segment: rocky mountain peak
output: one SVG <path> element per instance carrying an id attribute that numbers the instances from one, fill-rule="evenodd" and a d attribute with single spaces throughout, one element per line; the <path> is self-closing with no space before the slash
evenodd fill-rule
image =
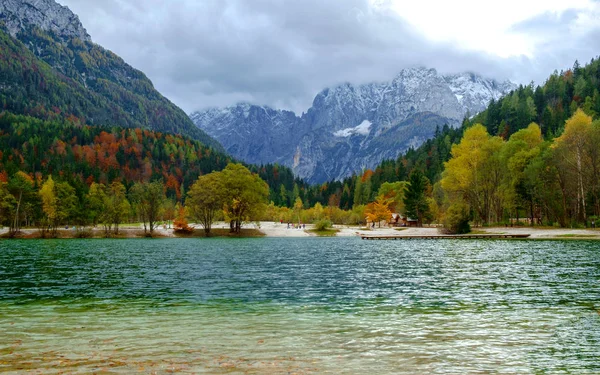
<path id="1" fill-rule="evenodd" d="M 492 99 L 497 99 L 516 87 L 511 82 L 501 83 L 470 73 L 444 75 L 431 68 L 418 67 L 401 70 L 392 81 L 356 85 L 345 83 L 323 90 L 317 94 L 311 107 L 300 117 L 291 112 L 246 104 L 220 109 L 205 110 L 190 115 L 196 125 L 221 142 L 228 152 L 240 159 L 254 164 L 278 163 L 291 167 L 297 175 L 313 183 L 319 183 L 334 179 L 341 179 L 365 168 L 372 168 L 384 159 L 393 158 L 410 147 L 416 147 L 432 136 L 437 128 L 445 125 L 458 126 L 466 114 L 475 114 L 484 109 Z"/>
<path id="2" fill-rule="evenodd" d="M 91 38 L 77 16 L 67 7 L 59 4 L 53 0 L 2 0 L 0 3 L 0 22 L 4 23 L 7 30 L 14 37 L 22 30 L 30 26 L 36 26 L 45 31 L 50 31 L 63 39 L 79 38 L 80 40 L 91 42 Z"/>

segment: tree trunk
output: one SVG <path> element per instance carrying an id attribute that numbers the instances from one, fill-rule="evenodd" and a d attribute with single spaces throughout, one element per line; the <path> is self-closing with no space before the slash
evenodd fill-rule
<path id="1" fill-rule="evenodd" d="M 533 200 L 531 200 L 530 203 L 530 207 L 531 221 L 530 225 L 533 226 L 534 226 L 534 207 Z"/>
<path id="2" fill-rule="evenodd" d="M 13 224 L 13 233 L 18 233 L 19 231 L 19 221 L 20 207 L 22 199 L 23 192 L 21 190 L 19 197 L 19 199 L 17 205 L 16 212 Z"/>
<path id="3" fill-rule="evenodd" d="M 579 190 L 578 195 L 580 195 L 582 210 L 582 216 L 584 223 L 586 220 L 586 208 L 585 195 L 583 183 L 583 175 L 582 168 L 581 155 L 579 150 L 578 150 L 577 154 L 577 158 L 578 178 Z M 578 207 L 579 209 L 579 205 L 578 203 Z"/>

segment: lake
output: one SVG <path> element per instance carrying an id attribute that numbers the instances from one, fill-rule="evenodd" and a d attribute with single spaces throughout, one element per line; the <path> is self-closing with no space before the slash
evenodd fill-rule
<path id="1" fill-rule="evenodd" d="M 260 238 L 256 239 L 0 240 L 0 373 L 128 373 L 301 374 L 460 374 L 575 374 L 600 373 L 600 243 L 589 241 L 533 241 L 445 240 L 363 241 L 357 238 Z"/>

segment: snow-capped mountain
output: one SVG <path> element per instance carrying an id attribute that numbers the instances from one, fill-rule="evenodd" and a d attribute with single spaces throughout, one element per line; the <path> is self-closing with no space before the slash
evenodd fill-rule
<path id="1" fill-rule="evenodd" d="M 457 126 L 467 113 L 475 114 L 484 109 L 491 99 L 496 99 L 516 87 L 510 82 L 499 83 L 470 73 L 444 76 L 433 69 L 414 68 L 403 70 L 390 82 L 355 85 L 346 83 L 333 88 L 328 88 L 317 94 L 311 107 L 300 117 L 289 111 L 277 110 L 262 106 L 243 104 L 222 109 L 210 109 L 189 115 L 196 125 L 218 140 L 235 157 L 250 163 L 278 163 L 292 167 L 297 175 L 313 183 L 320 183 L 334 179 L 341 179 L 361 170 L 374 167 L 384 159 L 393 158 L 410 147 L 418 146 L 434 134 L 436 127 L 445 125 Z"/>

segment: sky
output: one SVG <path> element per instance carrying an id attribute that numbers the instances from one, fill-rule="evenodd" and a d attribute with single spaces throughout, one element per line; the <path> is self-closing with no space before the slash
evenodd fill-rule
<path id="1" fill-rule="evenodd" d="M 77 14 L 95 43 L 113 51 L 134 67 L 144 72 L 160 92 L 187 112 L 245 102 L 292 110 L 299 114 L 309 108 L 315 95 L 324 88 L 347 82 L 356 84 L 390 80 L 403 68 L 423 66 L 445 73 L 473 72 L 489 78 L 527 84 L 532 81 L 540 85 L 555 70 L 567 70 L 577 60 L 583 64 L 600 53 L 600 0 L 510 0 L 496 1 L 458 0 L 451 1 L 409 0 L 57 0 Z"/>

